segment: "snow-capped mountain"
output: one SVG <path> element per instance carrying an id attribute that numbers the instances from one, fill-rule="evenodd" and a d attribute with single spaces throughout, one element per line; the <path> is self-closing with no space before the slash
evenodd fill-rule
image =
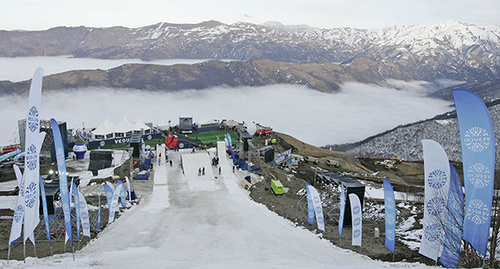
<path id="1" fill-rule="evenodd" d="M 375 135 L 357 143 L 331 146 L 325 147 L 334 150 L 345 151 L 359 157 L 384 158 L 396 157 L 403 160 L 412 161 L 419 161 L 423 160 L 423 151 L 421 141 L 425 139 L 430 139 L 434 140 L 442 145 L 448 155 L 450 161 L 461 162 L 462 158 L 461 153 L 460 139 L 459 130 L 456 112 L 454 111 L 430 119 L 410 124 L 399 126 L 391 130 Z M 488 104 L 487 103 L 495 133 L 499 133 L 500 129 L 500 101 L 496 101 Z M 500 151 L 496 151 L 496 165 L 500 166 Z M 495 136 L 495 145 L 497 149 L 500 145 L 500 137 Z"/>
<path id="2" fill-rule="evenodd" d="M 279 62 L 328 62 L 348 65 L 359 58 L 377 62 L 390 62 L 398 66 L 401 72 L 414 74 L 412 79 L 417 79 L 431 81 L 443 78 L 462 81 L 482 81 L 498 79 L 500 75 L 500 26 L 477 26 L 454 21 L 448 21 L 437 25 L 395 26 L 374 30 L 347 28 L 321 29 L 301 25 L 297 26 L 286 26 L 273 22 L 262 25 L 241 22 L 229 25 L 214 21 L 210 21 L 197 24 L 178 24 L 160 23 L 139 28 L 111 27 L 112 28 L 60 27 L 38 32 L 22 31 L 0 31 L 0 56 L 7 57 L 47 55 L 73 55 L 77 57 L 112 58 L 140 58 L 145 60 L 178 58 L 201 59 L 226 59 L 241 60 L 268 59 Z M 384 76 L 384 70 L 366 70 Z"/>

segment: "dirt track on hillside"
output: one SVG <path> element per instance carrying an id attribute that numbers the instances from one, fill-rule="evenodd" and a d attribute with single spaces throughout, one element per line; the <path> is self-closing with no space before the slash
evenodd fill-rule
<path id="1" fill-rule="evenodd" d="M 394 170 L 388 170 L 375 164 L 376 160 L 364 159 L 359 159 L 345 153 L 326 150 L 309 145 L 284 134 L 276 133 L 271 136 L 279 141 L 274 146 L 276 154 L 292 148 L 292 153 L 304 156 L 313 156 L 320 160 L 319 164 L 313 165 L 302 162 L 295 168 L 288 172 L 268 165 L 258 158 L 252 158 L 252 162 L 261 166 L 262 180 L 254 185 L 251 190 L 251 197 L 254 201 L 264 204 L 267 208 L 288 219 L 298 226 L 311 230 L 336 245 L 368 256 L 372 258 L 387 261 L 409 261 L 420 262 L 433 265 L 433 261 L 419 254 L 400 241 L 396 241 L 396 256 L 384 247 L 385 237 L 385 224 L 383 218 L 376 217 L 383 213 L 383 200 L 375 200 L 365 196 L 364 207 L 364 214 L 373 214 L 371 218 L 363 217 L 363 241 L 361 247 L 351 246 L 351 226 L 344 226 L 342 239 L 340 238 L 337 225 L 339 197 L 338 193 L 329 186 L 316 183 L 315 187 L 323 194 L 322 199 L 326 222 L 326 232 L 318 231 L 316 226 L 307 223 L 307 203 L 304 190 L 306 183 L 315 185 L 314 178 L 315 172 L 313 167 L 318 167 L 336 173 L 348 173 L 353 177 L 369 182 L 374 185 L 381 185 L 384 177 L 388 178 L 396 190 L 407 192 L 417 192 L 422 190 L 423 178 L 423 163 L 402 163 Z M 279 178 L 287 192 L 282 195 L 275 195 L 271 189 L 271 181 L 273 177 Z M 415 214 L 408 209 L 398 207 L 398 222 L 402 222 Z M 325 162 L 328 158 L 340 162 L 341 166 L 337 168 L 328 167 Z M 257 148 L 264 146 L 265 137 L 252 139 Z M 422 207 L 422 202 L 412 202 L 406 201 L 405 206 L 409 208 Z M 375 227 L 380 231 L 380 236 L 375 239 Z M 413 229 L 423 228 L 417 222 Z M 378 171 L 377 176 L 371 176 Z M 422 218 L 421 214 L 415 218 Z"/>

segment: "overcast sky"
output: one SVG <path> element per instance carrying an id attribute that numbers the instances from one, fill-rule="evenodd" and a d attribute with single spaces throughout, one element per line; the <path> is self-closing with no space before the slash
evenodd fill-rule
<path id="1" fill-rule="evenodd" d="M 230 24 L 240 21 L 260 24 L 269 21 L 278 21 L 287 25 L 305 24 L 322 28 L 347 27 L 364 28 L 380 28 L 393 25 L 429 25 L 451 20 L 480 25 L 500 25 L 500 0 L 494 0 L 311 0 L 254 0 L 250 1 L 232 0 L 192 0 L 188 1 L 180 0 L 70 0 L 3 0 L 0 12 L 0 29 L 7 30 L 21 29 L 28 30 L 42 30 L 57 26 L 79 26 L 106 27 L 113 26 L 140 27 L 160 22 L 181 23 L 196 23 L 209 20 L 216 20 Z"/>

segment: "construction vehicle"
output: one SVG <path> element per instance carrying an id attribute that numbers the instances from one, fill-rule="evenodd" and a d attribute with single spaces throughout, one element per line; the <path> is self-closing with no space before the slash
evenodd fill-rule
<path id="1" fill-rule="evenodd" d="M 393 157 L 389 160 L 390 159 L 387 159 L 383 161 L 378 161 L 374 164 L 380 165 L 383 165 L 386 169 L 391 170 L 391 169 L 395 169 L 397 164 L 401 164 L 402 161 L 399 159 L 395 157 Z"/>

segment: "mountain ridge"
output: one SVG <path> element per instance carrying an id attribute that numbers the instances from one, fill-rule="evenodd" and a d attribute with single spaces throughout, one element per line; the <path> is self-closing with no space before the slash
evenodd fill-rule
<path id="1" fill-rule="evenodd" d="M 341 63 L 347 65 L 358 59 L 368 59 L 376 63 L 390 62 L 398 66 L 399 72 L 411 72 L 413 79 L 431 81 L 443 78 L 470 82 L 484 81 L 498 79 L 500 75 L 500 26 L 478 26 L 452 21 L 434 25 L 414 26 L 394 26 L 378 29 L 334 28 L 328 29 L 300 26 L 280 26 L 276 23 L 260 25 L 242 22 L 231 24 L 226 24 L 216 21 L 208 21 L 195 24 L 173 24 L 164 22 L 137 28 L 128 28 L 119 26 L 106 28 L 74 27 L 57 27 L 42 31 L 0 31 L 0 57 L 73 55 L 77 57 L 85 57 L 107 59 L 139 58 L 145 60 L 182 58 L 193 59 L 228 59 L 245 61 L 268 59 L 278 62 L 298 63 L 315 62 Z"/>
<path id="2" fill-rule="evenodd" d="M 337 92 L 341 84 L 347 82 L 377 83 L 384 80 L 388 76 L 394 79 L 405 80 L 412 80 L 411 73 L 400 73 L 397 67 L 390 63 L 376 63 L 366 59 L 357 59 L 347 66 L 329 63 L 290 63 L 276 62 L 266 59 L 261 60 L 228 62 L 215 60 L 194 64 L 178 64 L 169 66 L 146 64 L 127 64 L 107 70 L 76 70 L 45 76 L 43 83 L 44 90 L 57 90 L 92 87 L 130 88 L 134 89 L 160 91 L 174 91 L 190 89 L 203 89 L 218 86 L 227 86 L 231 87 L 248 86 L 253 87 L 280 84 L 287 84 L 302 85 L 323 92 Z M 29 88 L 29 80 L 15 83 L 7 81 L 0 81 L 0 94 L 25 93 Z"/>
<path id="3" fill-rule="evenodd" d="M 421 143 L 422 139 L 429 139 L 434 140 L 442 145 L 449 157 L 450 161 L 460 163 L 462 159 L 461 152 L 459 129 L 456 111 L 454 110 L 436 116 L 432 118 L 398 126 L 392 129 L 379 133 L 357 142 L 353 143 L 338 145 L 327 145 L 322 147 L 331 150 L 345 152 L 359 157 L 382 158 L 389 158 L 396 157 L 403 160 L 410 161 L 423 161 L 423 151 Z M 500 98 L 494 101 L 485 103 L 488 108 L 490 114 L 493 127 L 495 133 L 500 132 Z M 500 166 L 500 152 L 496 151 L 496 165 Z M 500 137 L 496 136 L 494 141 L 497 149 L 500 145 Z"/>

